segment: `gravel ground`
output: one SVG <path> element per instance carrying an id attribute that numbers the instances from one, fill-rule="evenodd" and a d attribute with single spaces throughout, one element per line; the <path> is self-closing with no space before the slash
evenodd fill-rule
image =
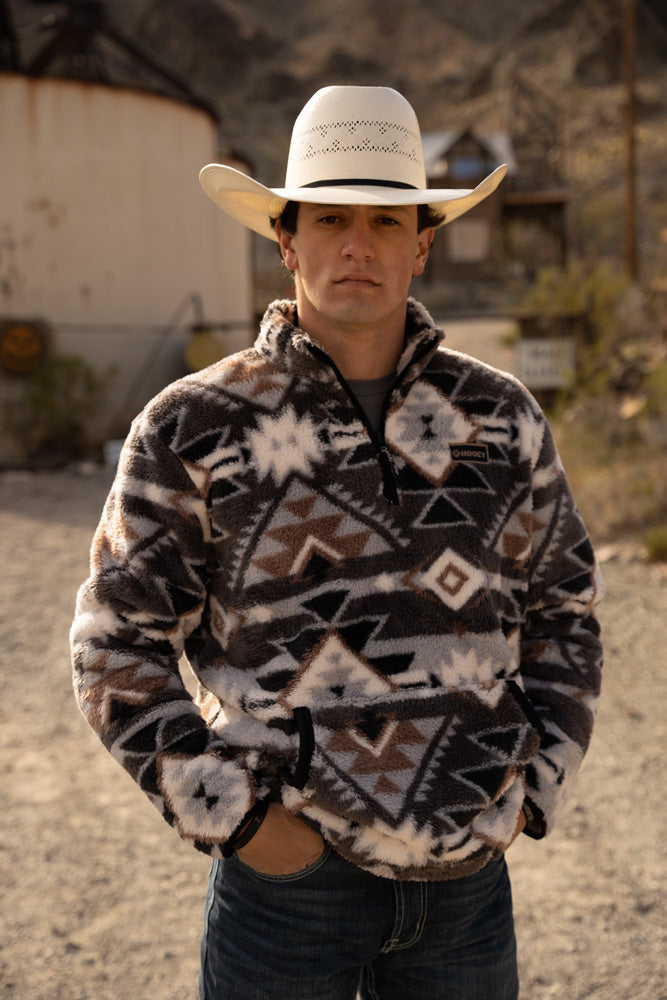
<path id="1" fill-rule="evenodd" d="M 0 473 L 0 650 L 0 745 L 2 749 L 2 792 L 0 818 L 0 997 L 24 1000 L 194 1000 L 207 860 L 179 841 L 124 772 L 106 755 L 79 715 L 71 693 L 67 639 L 75 591 L 87 573 L 87 548 L 111 479 L 105 471 L 92 469 L 42 473 Z M 667 740 L 667 566 L 647 566 L 631 543 L 601 548 L 608 594 L 601 613 L 607 652 L 603 698 L 593 743 L 574 793 L 553 835 L 538 843 L 523 837 L 510 850 L 524 1000 L 667 1000 L 666 825 L 664 807 L 664 750 Z"/>

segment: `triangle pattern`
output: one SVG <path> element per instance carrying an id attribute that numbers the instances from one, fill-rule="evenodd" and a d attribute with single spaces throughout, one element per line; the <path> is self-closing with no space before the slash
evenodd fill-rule
<path id="1" fill-rule="evenodd" d="M 435 500 L 426 511 L 422 518 L 420 523 L 425 526 L 431 526 L 468 523 L 470 519 L 466 513 L 446 495 L 437 495 Z"/>
<path id="2" fill-rule="evenodd" d="M 312 599 L 305 602 L 305 606 L 314 613 L 321 619 L 329 623 L 333 621 L 347 599 L 348 593 L 345 589 L 336 591 L 327 591 L 318 595 Z"/>
<path id="3" fill-rule="evenodd" d="M 306 579 L 313 577 L 317 580 L 345 561 L 362 557 L 366 552 L 376 554 L 388 547 L 379 541 L 379 536 L 331 498 L 316 492 L 296 478 L 291 480 L 285 496 L 276 505 L 270 517 L 257 533 L 257 543 L 251 566 L 253 573 L 259 572 L 263 578 L 283 579 L 290 576 Z"/>
<path id="4" fill-rule="evenodd" d="M 493 492 L 488 482 L 475 466 L 465 463 L 459 463 L 447 479 L 447 488 L 459 490 L 481 490 L 485 492 Z"/>

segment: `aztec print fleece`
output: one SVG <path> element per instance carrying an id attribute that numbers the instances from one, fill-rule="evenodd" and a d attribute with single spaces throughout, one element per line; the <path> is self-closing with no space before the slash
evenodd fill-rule
<path id="1" fill-rule="evenodd" d="M 269 306 L 254 347 L 173 384 L 153 400 L 134 422 L 92 548 L 90 577 L 79 592 L 72 641 L 76 696 L 88 723 L 182 837 L 216 858 L 256 799 L 269 796 L 300 812 L 345 858 L 378 875 L 403 879 L 447 879 L 474 872 L 505 849 L 512 837 L 524 801 L 530 808 L 536 837 L 549 830 L 587 749 L 600 682 L 601 648 L 593 607 L 603 591 L 589 541 L 573 502 L 546 421 L 533 399 L 515 379 L 441 345 L 442 335 L 422 306 L 409 300 L 404 351 L 378 438 L 324 351 L 297 328 L 293 302 Z M 180 675 L 184 653 L 200 684 L 196 704 Z"/>

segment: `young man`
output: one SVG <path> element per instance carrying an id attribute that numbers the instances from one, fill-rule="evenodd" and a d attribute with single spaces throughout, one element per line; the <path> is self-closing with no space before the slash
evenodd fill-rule
<path id="1" fill-rule="evenodd" d="M 387 88 L 332 87 L 316 93 L 294 124 L 285 188 L 272 190 L 229 168 L 211 164 L 200 173 L 203 187 L 226 212 L 276 242 L 296 284 L 296 299 L 270 305 L 254 347 L 166 388 L 134 422 L 93 546 L 91 577 L 80 590 L 72 634 L 76 695 L 89 723 L 183 837 L 214 858 L 207 899 L 200 982 L 201 998 L 316 1000 L 425 1000 L 512 1000 L 518 993 L 511 897 L 504 853 L 522 830 L 537 838 L 549 831 L 588 745 L 599 690 L 601 650 L 593 608 L 602 591 L 591 547 L 568 489 L 547 424 L 535 402 L 516 380 L 442 346 L 442 334 L 408 289 L 424 268 L 436 226 L 450 221 L 492 192 L 505 174 L 501 167 L 474 190 L 427 190 L 417 117 L 402 96 Z M 197 705 L 190 700 L 177 668 L 184 650 L 201 684 Z"/>

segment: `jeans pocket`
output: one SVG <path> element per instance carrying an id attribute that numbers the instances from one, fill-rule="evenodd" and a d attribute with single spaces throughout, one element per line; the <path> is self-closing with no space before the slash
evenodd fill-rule
<path id="1" fill-rule="evenodd" d="M 235 853 L 228 860 L 239 866 L 247 872 L 252 874 L 256 878 L 263 881 L 275 883 L 289 883 L 298 881 L 306 878 L 310 875 L 319 870 L 327 861 L 331 853 L 331 846 L 325 841 L 321 854 L 312 862 L 300 870 L 290 873 L 276 875 L 259 871 L 253 868 L 241 860 Z"/>

